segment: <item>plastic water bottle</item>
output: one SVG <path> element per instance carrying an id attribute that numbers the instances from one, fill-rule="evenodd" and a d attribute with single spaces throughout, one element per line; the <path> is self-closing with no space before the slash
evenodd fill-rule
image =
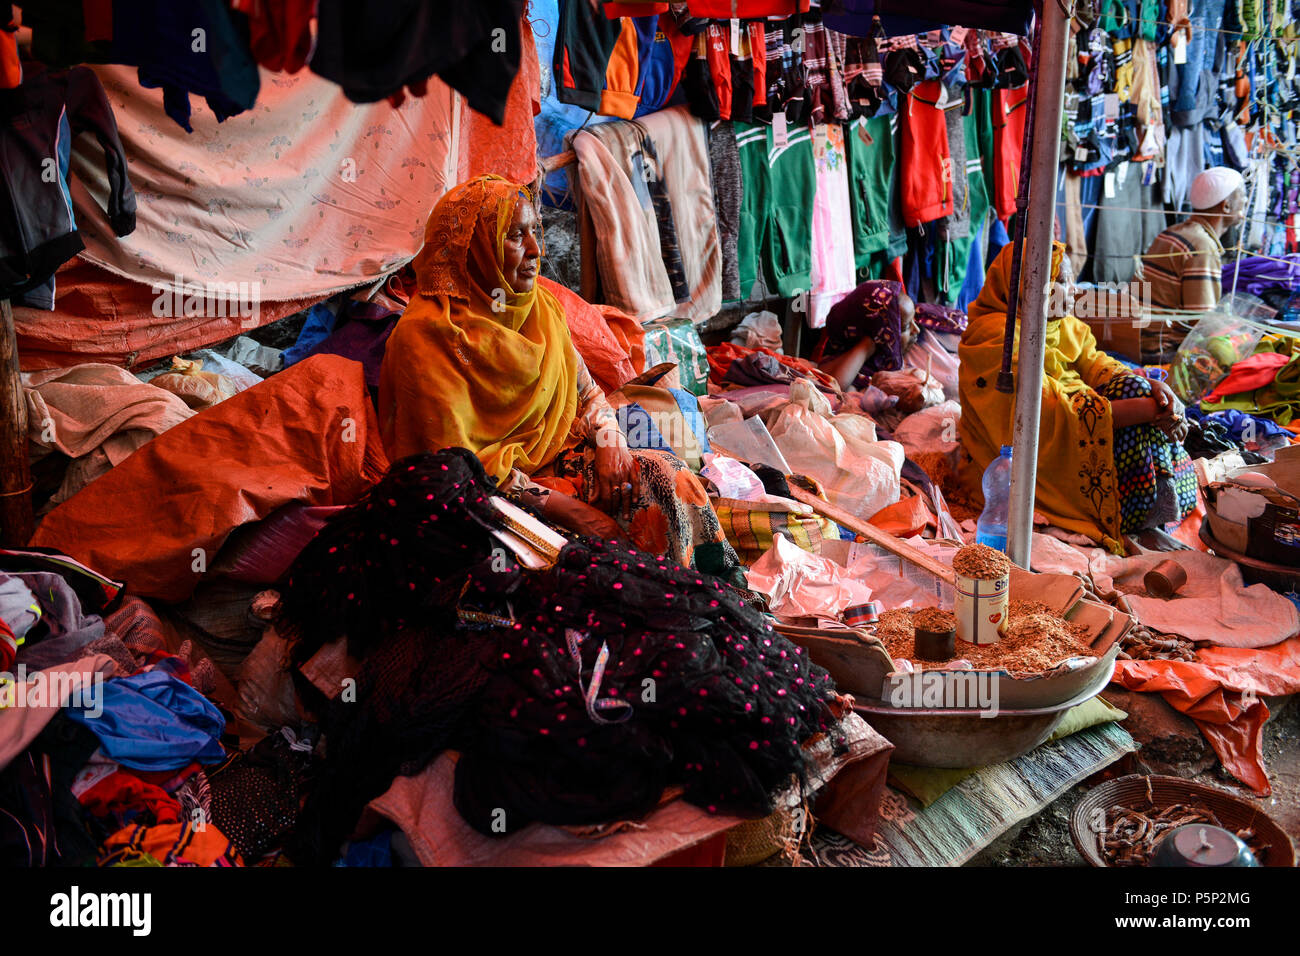
<path id="1" fill-rule="evenodd" d="M 1012 459 L 1012 446 L 1003 445 L 999 456 L 986 469 L 982 478 L 982 488 L 986 504 L 977 522 L 976 542 L 1006 552 Z"/>

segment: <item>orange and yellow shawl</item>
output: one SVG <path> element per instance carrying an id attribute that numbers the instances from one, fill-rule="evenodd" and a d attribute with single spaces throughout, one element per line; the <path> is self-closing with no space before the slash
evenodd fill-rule
<path id="1" fill-rule="evenodd" d="M 1124 365 L 1101 352 L 1088 325 L 1071 315 L 1047 321 L 1035 508 L 1054 525 L 1088 536 L 1116 553 L 1123 553 L 1110 402 L 1095 391 L 1117 375 L 1128 373 Z M 1014 396 L 996 390 L 1010 296 L 1011 243 L 1003 248 L 988 271 L 984 288 L 969 312 L 969 323 L 959 345 L 959 388 L 962 413 L 959 432 L 963 448 L 961 482 L 977 506 L 982 506 L 981 477 L 1003 444 L 1012 444 Z M 1064 244 L 1053 244 L 1052 273 L 1054 281 L 1064 252 Z M 1018 362 L 1019 326 L 1017 322 L 1013 370 Z"/>
<path id="2" fill-rule="evenodd" d="M 453 188 L 435 207 L 426 226 L 424 247 L 414 261 L 418 289 L 388 341 L 379 384 L 380 427 L 385 449 L 393 460 L 413 453 L 460 445 L 476 453 L 488 473 L 501 481 L 516 467 L 528 475 L 550 461 L 565 447 L 577 409 L 577 361 L 559 301 L 539 285 L 521 294 L 510 288 L 502 273 L 505 237 L 518 201 L 531 201 L 525 188 L 495 176 L 481 176 Z"/>

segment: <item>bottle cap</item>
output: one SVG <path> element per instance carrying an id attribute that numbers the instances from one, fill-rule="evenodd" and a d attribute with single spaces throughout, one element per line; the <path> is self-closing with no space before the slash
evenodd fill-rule
<path id="1" fill-rule="evenodd" d="M 1013 453 L 1013 447 L 1010 445 L 1002 445 L 1000 452 L 1001 457 L 1011 458 Z"/>

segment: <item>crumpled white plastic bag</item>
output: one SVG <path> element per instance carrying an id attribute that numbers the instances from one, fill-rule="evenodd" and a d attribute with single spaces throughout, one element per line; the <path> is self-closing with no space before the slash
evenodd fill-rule
<path id="1" fill-rule="evenodd" d="M 747 575 L 748 588 L 767 595 L 772 612 L 783 618 L 815 617 L 839 619 L 844 609 L 870 601 L 872 594 L 871 588 L 854 579 L 850 571 L 830 559 L 804 551 L 779 532 L 774 537 L 774 544 L 750 569 Z"/>
<path id="2" fill-rule="evenodd" d="M 783 343 L 783 329 L 778 317 L 770 311 L 759 311 L 748 313 L 732 331 L 730 342 L 748 348 L 766 348 L 781 354 Z"/>
<path id="3" fill-rule="evenodd" d="M 941 385 L 946 399 L 955 399 L 959 398 L 958 367 L 957 356 L 947 350 L 930 329 L 922 329 L 920 335 L 904 357 L 905 366 L 927 371 Z"/>
<path id="4" fill-rule="evenodd" d="M 745 501 L 756 501 L 766 496 L 762 480 L 749 468 L 741 462 L 723 455 L 710 453 L 704 455 L 705 464 L 700 473 L 701 477 L 708 479 L 717 490 L 720 497 Z"/>
<path id="5" fill-rule="evenodd" d="M 768 429 L 793 473 L 808 475 L 820 482 L 831 502 L 856 516 L 867 518 L 886 506 L 899 500 L 901 488 L 900 476 L 905 456 L 903 445 L 893 441 L 878 441 L 874 421 L 862 415 L 847 413 L 829 415 L 829 406 L 819 392 L 806 385 L 801 389 L 798 383 L 791 386 L 791 401 L 769 420 Z"/>

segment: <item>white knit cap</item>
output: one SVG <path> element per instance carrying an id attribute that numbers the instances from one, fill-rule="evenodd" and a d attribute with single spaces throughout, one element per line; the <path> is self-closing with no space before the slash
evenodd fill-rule
<path id="1" fill-rule="evenodd" d="M 1198 211 L 1210 209 L 1226 199 L 1238 189 L 1244 186 L 1244 179 L 1239 172 L 1230 168 L 1220 166 L 1206 169 L 1195 178 L 1190 189 L 1189 197 L 1192 208 Z"/>

